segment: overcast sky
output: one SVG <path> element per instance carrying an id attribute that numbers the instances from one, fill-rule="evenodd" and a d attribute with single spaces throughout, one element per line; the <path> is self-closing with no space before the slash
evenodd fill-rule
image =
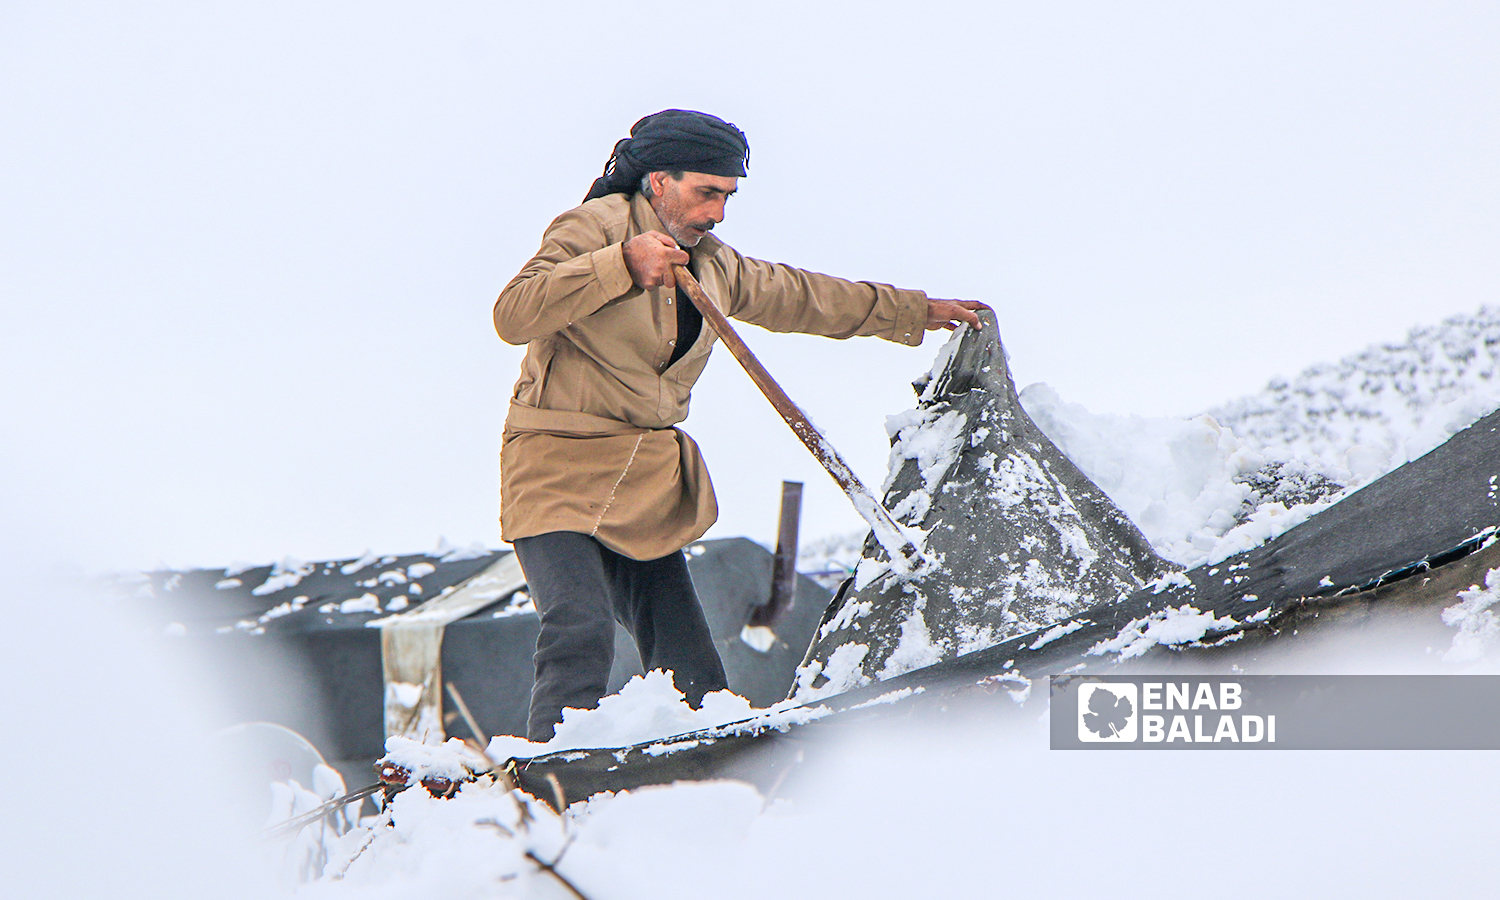
<path id="1" fill-rule="evenodd" d="M 752 142 L 751 170 L 718 233 L 744 254 L 994 304 L 1019 386 L 1042 380 L 1096 412 L 1183 416 L 1424 323 L 1500 301 L 1500 13 L 1495 3 L 698 3 L 81 3 L 5 0 L 0 15 L 0 287 L 5 313 L 0 497 L 8 554 L 95 566 L 205 565 L 430 549 L 438 538 L 498 545 L 497 442 L 522 351 L 498 340 L 488 318 L 495 294 L 533 253 L 548 221 L 579 201 L 616 141 L 639 116 L 671 106 L 705 109 L 739 124 Z M 772 539 L 782 478 L 808 483 L 807 536 L 857 529 L 859 521 L 721 348 L 697 389 L 688 428 L 706 451 L 724 512 L 712 535 Z M 927 368 L 937 347 L 773 335 L 747 325 L 744 337 L 869 482 L 885 474 L 883 417 L 913 404 L 908 382 Z"/>

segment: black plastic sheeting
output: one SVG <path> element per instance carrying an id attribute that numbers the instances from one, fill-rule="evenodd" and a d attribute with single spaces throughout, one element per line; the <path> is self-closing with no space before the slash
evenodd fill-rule
<path id="1" fill-rule="evenodd" d="M 1247 650 L 1247 633 L 1271 641 L 1309 602 L 1331 604 L 1366 597 L 1398 604 L 1420 590 L 1422 580 L 1410 577 L 1484 550 L 1482 562 L 1500 562 L 1495 540 L 1500 527 L 1500 414 L 1497 410 L 1430 453 L 1399 468 L 1260 547 L 1185 574 L 1191 586 L 1143 589 L 1116 603 L 1097 607 L 1061 624 L 1081 627 L 1048 641 L 1040 631 L 1012 638 L 989 648 L 823 700 L 835 714 L 785 731 L 717 729 L 671 739 L 681 750 L 647 753 L 644 746 L 612 750 L 576 751 L 519 761 L 515 768 L 521 787 L 550 802 L 548 775 L 556 776 L 569 803 L 603 790 L 618 790 L 689 779 L 738 778 L 774 793 L 820 737 L 881 717 L 908 716 L 918 728 L 924 715 L 1008 715 L 1019 709 L 1018 699 L 1045 703 L 1046 678 L 1106 673 L 1122 664 L 1117 655 L 1089 652 L 1133 622 L 1166 608 L 1189 604 L 1198 611 L 1231 617 L 1240 624 L 1206 637 L 1192 650 L 1221 656 L 1226 663 Z M 901 696 L 899 703 L 850 709 L 880 698 Z"/>
<path id="2" fill-rule="evenodd" d="M 314 564 L 297 585 L 257 597 L 251 592 L 272 574 L 271 567 L 257 567 L 235 577 L 243 584 L 220 589 L 214 586 L 226 579 L 223 569 L 149 572 L 147 583 L 130 585 L 132 603 L 155 630 L 178 622 L 186 634 L 161 638 L 166 647 L 188 657 L 193 670 L 205 673 L 221 702 L 220 715 L 225 725 L 241 721 L 272 721 L 301 732 L 330 759 L 374 759 L 384 754 L 383 681 L 379 631 L 365 623 L 392 614 L 384 609 L 395 596 L 408 595 L 411 580 L 421 583 L 422 596 L 410 598 L 411 607 L 483 571 L 507 552 L 497 551 L 479 558 L 447 563 L 425 555 L 388 557 L 348 576 L 340 571 L 350 560 Z M 773 558 L 771 552 L 746 538 L 702 541 L 688 549 L 688 565 L 734 690 L 760 706 L 783 698 L 830 595 L 809 578 L 799 576 L 794 603 L 772 627 L 779 639 L 768 653 L 758 653 L 738 638 L 752 611 L 768 602 Z M 458 687 L 481 727 L 494 734 L 524 734 L 538 619 L 532 613 L 494 617 L 508 599 L 502 597 L 489 607 L 446 626 L 442 649 L 443 677 Z M 619 629 L 610 689 L 617 689 L 641 669 L 631 640 Z M 383 611 L 340 613 L 327 606 L 374 594 Z M 268 617 L 268 612 L 305 595 L 299 610 Z M 448 711 L 447 732 L 468 737 L 468 729 Z M 414 579 L 406 575 L 412 565 L 431 564 L 435 571 Z"/>
<path id="3" fill-rule="evenodd" d="M 904 524 L 924 531 L 926 551 L 943 559 L 943 565 L 925 578 L 909 580 L 878 575 L 831 607 L 806 658 L 808 688 L 831 690 L 912 668 L 905 655 L 911 633 L 921 634 L 937 655 L 926 660 L 948 659 L 1049 624 L 1130 592 L 1178 567 L 1162 560 L 1136 526 L 1030 419 L 1017 396 L 994 314 L 985 309 L 983 330 L 961 329 L 939 353 L 940 367 L 924 384 L 914 417 L 926 422 L 925 444 L 949 429 L 951 461 L 943 468 L 926 457 L 901 459 L 883 502 Z M 872 537 L 866 540 L 860 571 L 884 567 L 888 556 Z M 852 654 L 859 660 L 853 673 L 830 663 L 835 654 Z M 829 668 L 837 670 L 837 685 L 827 679 Z"/>

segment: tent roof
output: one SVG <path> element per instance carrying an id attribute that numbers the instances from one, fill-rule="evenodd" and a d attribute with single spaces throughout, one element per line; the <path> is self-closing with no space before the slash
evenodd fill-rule
<path id="1" fill-rule="evenodd" d="M 1123 672 L 1128 656 L 1095 649 L 1133 625 L 1185 606 L 1233 623 L 1184 646 L 1150 648 L 1135 665 L 1171 664 L 1173 651 L 1189 650 L 1198 664 L 1221 669 L 1306 625 L 1311 617 L 1352 605 L 1398 614 L 1452 603 L 1454 594 L 1500 563 L 1500 414 L 1497 410 L 1426 455 L 1399 468 L 1260 547 L 1140 590 L 1118 602 L 1095 607 L 1054 627 L 1011 638 L 992 647 L 819 701 L 835 711 L 833 715 L 788 730 L 720 728 L 684 736 L 676 752 L 648 754 L 641 747 L 550 755 L 518 763 L 520 784 L 540 797 L 550 797 L 547 775 L 555 775 L 570 801 L 598 792 L 696 778 L 741 778 L 772 790 L 797 764 L 817 736 L 871 718 L 910 716 L 975 706 L 957 699 L 977 700 L 989 716 L 1018 709 L 1017 701 L 1046 703 L 1038 679 Z"/>

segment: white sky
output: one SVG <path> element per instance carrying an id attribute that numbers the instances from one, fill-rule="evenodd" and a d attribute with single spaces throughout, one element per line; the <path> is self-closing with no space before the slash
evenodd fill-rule
<path id="1" fill-rule="evenodd" d="M 997 307 L 1018 385 L 1043 380 L 1097 412 L 1183 415 L 1500 296 L 1500 11 L 1493 3 L 700 3 L 81 3 L 8 1 L 0 9 L 0 281 L 6 328 L 0 363 L 0 498 L 7 554 L 96 566 L 204 565 L 429 549 L 438 537 L 497 545 L 497 439 L 522 350 L 501 343 L 488 322 L 494 296 L 534 250 L 549 219 L 579 201 L 616 141 L 639 116 L 670 106 L 705 109 L 741 125 L 752 142 L 751 172 L 719 233 L 744 254 L 986 302 Z M 688 428 L 707 453 L 724 512 L 713 534 L 772 539 L 781 478 L 807 482 L 806 536 L 856 529 L 859 521 L 721 348 L 696 392 Z M 746 339 L 869 482 L 885 469 L 884 416 L 912 405 L 908 381 L 926 369 L 936 348 L 774 335 L 746 326 Z"/>

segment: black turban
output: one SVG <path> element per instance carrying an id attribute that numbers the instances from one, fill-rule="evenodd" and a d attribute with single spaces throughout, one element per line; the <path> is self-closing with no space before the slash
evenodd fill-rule
<path id="1" fill-rule="evenodd" d="M 631 128 L 631 137 L 618 141 L 605 167 L 603 176 L 595 180 L 586 197 L 586 201 L 614 193 L 632 194 L 638 190 L 642 177 L 653 171 L 688 171 L 727 177 L 746 176 L 749 154 L 747 138 L 736 126 L 709 114 L 690 110 L 670 109 L 642 118 Z"/>

